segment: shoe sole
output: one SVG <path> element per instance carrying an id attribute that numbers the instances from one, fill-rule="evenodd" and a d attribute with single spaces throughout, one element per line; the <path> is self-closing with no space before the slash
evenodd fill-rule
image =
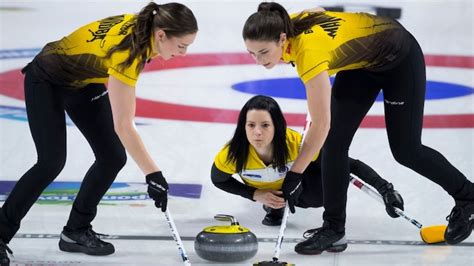
<path id="1" fill-rule="evenodd" d="M 263 225 L 273 227 L 277 226 L 281 226 L 281 222 L 280 224 L 272 224 L 264 223 L 262 222 Z"/>
<path id="2" fill-rule="evenodd" d="M 322 251 L 320 250 L 310 251 L 312 250 L 298 250 L 300 251 L 295 250 L 296 253 L 304 255 L 319 255 L 324 251 L 326 251 L 332 253 L 337 253 L 342 252 L 346 249 L 348 245 L 346 244 L 341 244 L 343 245 L 339 245 L 331 247 L 330 247 Z"/>
<path id="3" fill-rule="evenodd" d="M 60 239 L 59 244 L 59 249 L 62 251 L 67 252 L 80 253 L 84 253 L 88 255 L 99 256 L 104 256 L 109 255 L 114 253 L 115 251 L 113 246 L 111 246 L 111 248 L 94 249 L 96 250 L 91 251 L 91 249 L 77 244 L 75 243 L 69 243 Z"/>
<path id="4" fill-rule="evenodd" d="M 281 225 L 281 221 L 278 223 L 273 223 L 267 222 L 264 220 L 262 220 L 262 224 L 268 226 L 279 226 Z"/>

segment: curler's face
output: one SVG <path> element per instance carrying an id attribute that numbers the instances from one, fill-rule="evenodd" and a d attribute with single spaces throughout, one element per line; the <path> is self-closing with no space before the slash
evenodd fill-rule
<path id="1" fill-rule="evenodd" d="M 270 114 L 267 110 L 262 110 L 252 109 L 247 112 L 245 128 L 247 138 L 249 142 L 254 148 L 258 150 L 270 148 L 273 141 L 273 139 L 275 132 L 275 128 Z"/>
<path id="2" fill-rule="evenodd" d="M 188 34 L 178 37 L 169 37 L 163 30 L 159 29 L 154 34 L 155 38 L 154 40 L 155 48 L 161 58 L 162 57 L 164 60 L 168 60 L 174 57 L 179 56 L 183 56 L 187 54 L 187 49 L 194 41 L 196 37 L 197 33 Z"/>
<path id="3" fill-rule="evenodd" d="M 250 39 L 245 40 L 245 45 L 247 49 L 250 54 L 254 59 L 258 65 L 261 65 L 268 69 L 272 68 L 280 62 L 283 54 L 283 47 L 286 40 L 286 34 L 282 33 L 278 41 L 270 41 L 252 40 L 248 40 Z"/>

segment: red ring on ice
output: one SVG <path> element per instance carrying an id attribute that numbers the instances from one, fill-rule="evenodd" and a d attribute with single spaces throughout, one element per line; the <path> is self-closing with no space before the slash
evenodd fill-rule
<path id="1" fill-rule="evenodd" d="M 147 99 L 137 98 L 137 105 L 136 116 L 141 117 L 200 122 L 227 123 L 236 123 L 239 110 L 217 108 L 201 107 L 169 103 Z M 208 54 L 192 54 L 165 62 L 159 59 L 153 61 L 147 65 L 144 71 L 156 71 L 181 68 L 210 66 L 255 64 L 254 60 L 246 53 L 210 53 Z M 444 115 L 424 115 L 424 128 L 474 128 L 474 114 L 448 114 Z M 24 100 L 23 83 L 23 76 L 17 68 L 16 70 L 0 73 L 0 94 L 20 100 Z M 433 66 L 455 68 L 466 68 L 470 69 L 474 68 L 474 57 L 469 56 L 425 55 L 426 66 Z M 385 128 L 384 115 L 367 115 L 360 126 L 367 128 Z M 306 114 L 296 113 L 286 113 L 285 116 L 289 126 L 304 126 Z"/>

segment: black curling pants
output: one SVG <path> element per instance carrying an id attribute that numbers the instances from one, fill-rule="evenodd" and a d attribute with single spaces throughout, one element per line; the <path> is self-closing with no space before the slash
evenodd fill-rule
<path id="1" fill-rule="evenodd" d="M 65 230 L 79 230 L 89 227 L 96 214 L 99 201 L 111 185 L 118 173 L 126 163 L 126 152 L 114 130 L 111 108 L 106 88 L 103 84 L 92 84 L 78 90 L 65 89 L 40 79 L 35 74 L 35 67 L 31 65 L 26 68 L 25 83 L 25 100 L 29 125 L 37 152 L 37 162 L 20 178 L 0 210 L 0 237 L 4 242 L 8 243 L 19 229 L 21 221 L 43 191 L 59 174 L 63 169 L 66 159 L 66 128 L 65 111 L 84 136 L 91 147 L 95 156 L 95 161 L 86 173 L 72 208 Z"/>
<path id="2" fill-rule="evenodd" d="M 317 208 L 323 206 L 323 196 L 321 172 L 321 156 L 315 161 L 310 163 L 303 174 L 302 186 L 303 190 L 299 198 L 296 206 L 304 208 L 312 207 Z M 350 173 L 356 176 L 363 181 L 378 190 L 384 185 L 389 183 L 384 179 L 372 168 L 361 161 L 349 157 L 349 165 Z"/>
<path id="3" fill-rule="evenodd" d="M 323 212 L 324 225 L 340 232 L 345 230 L 347 191 L 349 183 L 349 170 L 348 151 L 354 135 L 364 117 L 373 104 L 379 92 L 383 90 L 386 129 L 391 150 L 396 161 L 409 168 L 439 185 L 457 201 L 474 201 L 474 185 L 440 153 L 422 144 L 421 139 L 425 95 L 426 79 L 424 56 L 417 42 L 413 39 L 409 54 L 394 68 L 381 72 L 373 72 L 363 69 L 344 71 L 338 73 L 333 84 L 331 106 L 331 126 L 330 131 L 322 151 L 322 173 L 324 213 Z"/>

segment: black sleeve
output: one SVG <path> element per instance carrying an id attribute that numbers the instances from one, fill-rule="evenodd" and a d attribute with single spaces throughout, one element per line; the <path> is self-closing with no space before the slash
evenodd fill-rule
<path id="1" fill-rule="evenodd" d="M 383 186 L 387 184 L 388 182 L 384 179 L 373 169 L 372 168 L 361 161 L 355 159 L 349 158 L 350 172 L 365 182 L 373 187 L 378 190 Z"/>
<path id="2" fill-rule="evenodd" d="M 214 163 L 211 169 L 211 179 L 214 185 L 218 188 L 232 194 L 239 195 L 245 198 L 249 199 L 253 201 L 253 196 L 256 188 L 248 186 L 238 181 L 229 174 L 219 170 Z"/>

